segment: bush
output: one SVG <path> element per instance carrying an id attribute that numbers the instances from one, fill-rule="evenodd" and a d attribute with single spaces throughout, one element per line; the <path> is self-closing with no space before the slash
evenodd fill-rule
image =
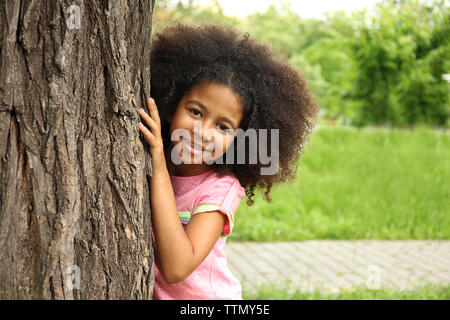
<path id="1" fill-rule="evenodd" d="M 391 0 L 378 5 L 377 14 L 374 18 L 375 23 L 367 24 L 370 20 L 367 12 L 361 12 L 356 18 L 359 23 L 352 46 L 353 56 L 357 64 L 357 80 L 353 92 L 353 96 L 360 104 L 355 122 L 360 125 L 387 123 L 399 125 L 411 125 L 417 123 L 424 123 L 432 125 L 446 126 L 449 115 L 449 84 L 442 78 L 442 74 L 447 73 L 450 67 L 448 59 L 450 52 L 450 44 L 448 36 L 450 32 L 450 13 L 448 8 L 442 4 L 434 3 L 429 7 L 420 4 L 416 1 L 405 1 L 397 7 Z"/>

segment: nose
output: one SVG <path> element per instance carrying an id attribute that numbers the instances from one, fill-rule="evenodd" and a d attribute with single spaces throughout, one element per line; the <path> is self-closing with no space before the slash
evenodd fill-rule
<path id="1" fill-rule="evenodd" d="M 206 142 L 211 142 L 213 139 L 213 131 L 212 124 L 207 122 L 206 122 L 204 126 L 203 127 L 203 133 L 202 131 L 203 137 L 203 141 Z"/>

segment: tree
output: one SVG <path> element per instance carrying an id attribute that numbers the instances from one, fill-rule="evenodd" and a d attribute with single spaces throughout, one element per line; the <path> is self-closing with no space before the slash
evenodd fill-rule
<path id="1" fill-rule="evenodd" d="M 360 101 L 360 107 L 355 123 L 359 125 L 385 123 L 410 126 L 421 123 L 430 125 L 447 126 L 450 113 L 450 97 L 448 89 L 448 84 L 441 76 L 447 72 L 450 65 L 448 61 L 450 50 L 449 31 L 450 11 L 443 1 L 431 1 L 431 7 L 417 0 L 397 1 L 389 0 L 377 5 L 376 14 L 371 23 L 369 17 L 366 12 L 361 12 L 360 18 L 360 27 L 355 35 L 352 47 L 354 60 L 357 66 L 357 81 L 353 91 L 354 98 Z"/>
<path id="2" fill-rule="evenodd" d="M 265 12 L 260 12 L 256 11 L 252 15 L 248 16 L 248 25 L 249 33 L 264 42 L 268 43 L 279 52 L 283 54 L 288 59 L 296 53 L 299 53 L 308 40 L 309 33 L 304 32 L 311 23 L 303 22 L 299 16 L 290 9 L 290 3 L 283 1 L 271 2 L 271 4 Z"/>
<path id="3" fill-rule="evenodd" d="M 209 2 L 189 0 L 190 1 L 172 0 L 158 0 L 155 5 L 153 26 L 152 31 L 154 35 L 169 25 L 179 22 L 196 25 L 208 23 L 227 25 L 231 25 L 239 29 L 243 29 L 238 18 L 225 15 L 223 9 L 217 0 L 210 0 Z"/>
<path id="4" fill-rule="evenodd" d="M 83 0 L 38 2 L 13 0 L 0 0 L 0 295 L 0 299 L 143 299 L 151 298 L 153 286 L 152 264 L 153 258 L 148 180 L 151 174 L 149 153 L 136 125 L 139 118 L 137 111 L 150 95 L 150 59 L 152 16 L 154 0 L 129 0 L 125 2 L 99 2 Z"/>

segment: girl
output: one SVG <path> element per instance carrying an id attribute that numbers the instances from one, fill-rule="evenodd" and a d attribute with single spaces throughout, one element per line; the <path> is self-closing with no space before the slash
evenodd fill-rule
<path id="1" fill-rule="evenodd" d="M 235 212 L 241 200 L 248 195 L 247 205 L 252 205 L 255 187 L 259 187 L 265 194 L 266 201 L 271 202 L 269 194 L 273 184 L 286 181 L 295 177 L 297 162 L 305 141 L 316 120 L 317 108 L 302 76 L 267 47 L 254 41 L 246 34 L 241 39 L 236 31 L 228 27 L 213 25 L 194 26 L 177 24 L 158 33 L 153 41 L 151 60 L 152 75 L 151 80 L 152 99 L 147 100 L 149 114 L 140 108 L 139 113 L 146 125 L 139 123 L 139 127 L 150 147 L 153 171 L 150 194 L 156 255 L 154 268 L 155 274 L 154 299 L 242 299 L 241 285 L 228 269 L 223 249 L 228 235 L 232 232 Z M 244 163 L 237 161 L 225 161 L 227 151 L 236 141 L 236 133 L 239 130 L 279 129 L 278 151 L 279 155 L 279 169 L 275 174 L 265 175 L 261 174 L 262 163 L 259 158 L 256 163 L 247 161 L 254 156 L 250 148 L 244 148 Z M 181 131 L 183 140 L 173 136 Z"/>

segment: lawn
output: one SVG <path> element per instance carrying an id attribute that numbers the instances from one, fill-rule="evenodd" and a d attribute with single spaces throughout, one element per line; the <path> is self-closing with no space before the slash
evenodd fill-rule
<path id="1" fill-rule="evenodd" d="M 388 288 L 383 288 L 376 290 L 372 290 L 362 287 L 342 291 L 336 294 L 328 293 L 324 293 L 319 291 L 311 292 L 291 291 L 284 288 L 280 288 L 270 285 L 262 285 L 258 290 L 253 292 L 247 291 L 243 291 L 243 298 L 247 300 L 450 300 L 450 287 L 446 285 L 427 284 L 410 290 L 400 290 Z"/>
<path id="2" fill-rule="evenodd" d="M 410 130 L 399 130 L 340 127 L 322 127 L 314 131 L 300 160 L 296 179 L 289 184 L 277 186 L 272 192 L 272 204 L 265 203 L 259 193 L 255 197 L 256 201 L 253 207 L 247 207 L 244 198 L 236 213 L 236 223 L 230 241 L 277 241 L 323 239 L 450 239 L 450 134 L 425 128 Z"/>

